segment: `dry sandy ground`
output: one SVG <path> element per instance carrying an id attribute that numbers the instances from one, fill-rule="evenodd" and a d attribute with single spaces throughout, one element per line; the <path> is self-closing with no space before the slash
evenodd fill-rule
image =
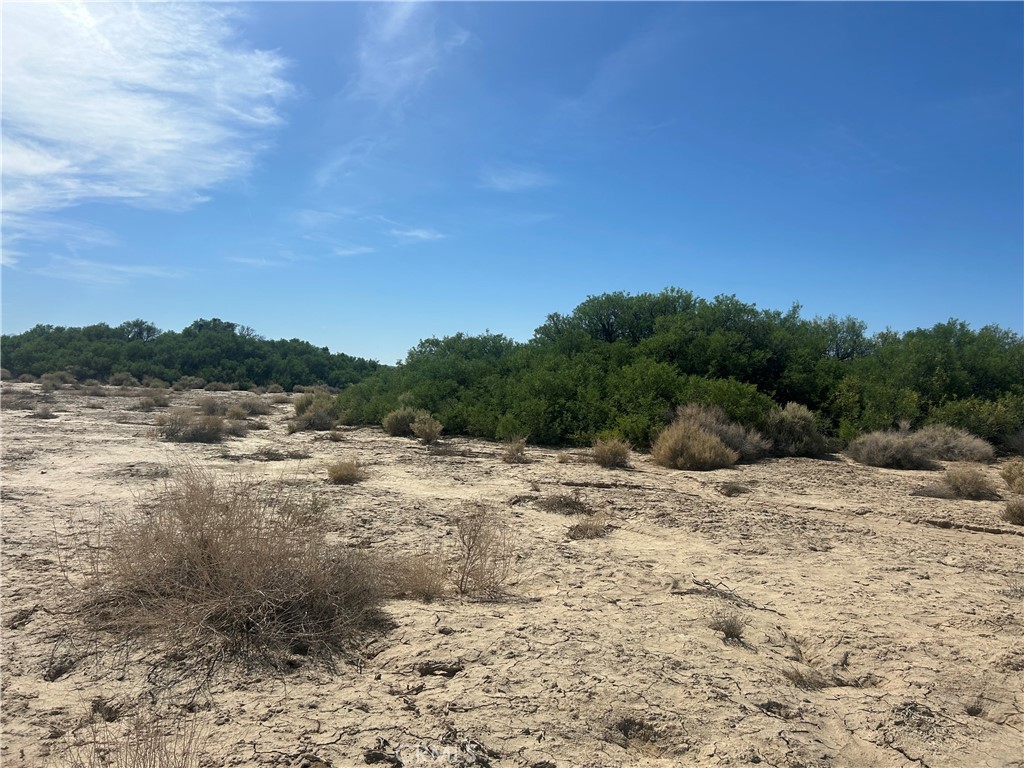
<path id="1" fill-rule="evenodd" d="M 937 474 L 863 467 L 848 460 L 772 460 L 709 473 L 668 471 L 637 455 L 630 470 L 608 470 L 584 461 L 585 451 L 560 464 L 556 451 L 528 448 L 531 464 L 505 465 L 500 445 L 454 438 L 455 455 L 435 455 L 411 439 L 389 438 L 378 429 L 350 429 L 338 443 L 309 432 L 287 435 L 288 404 L 275 405 L 266 429 L 217 445 L 167 444 L 152 434 L 157 413 L 133 410 L 140 395 L 93 397 L 66 388 L 56 393 L 51 421 L 8 407 L 3 411 L 3 693 L 1 763 L 6 767 L 59 765 L 66 744 L 89 740 L 95 700 L 110 702 L 127 714 L 153 700 L 169 706 L 189 700 L 206 739 L 204 765 L 346 766 L 363 764 L 372 749 L 408 765 L 581 766 L 1023 766 L 1024 754 L 1024 536 L 998 518 L 1003 503 L 941 500 L 910 495 Z M 164 469 L 196 461 L 218 473 L 281 477 L 325 497 L 337 538 L 398 552 L 422 551 L 447 538 L 465 501 L 487 501 L 507 516 L 517 535 L 518 557 L 506 598 L 495 600 L 390 601 L 395 628 L 366 647 L 362 661 L 330 670 L 308 663 L 287 674 L 225 666 L 196 691 L 201 675 L 159 648 L 122 649 L 85 635 L 72 613 L 76 593 L 75 534 L 158 489 Z M 610 518 L 614 528 L 606 538 L 572 542 L 565 534 L 573 519 L 541 510 L 537 499 L 573 491 Z M 343 457 L 365 461 L 371 477 L 357 486 L 325 484 L 326 465 Z M 736 608 L 749 623 L 740 642 L 727 642 L 707 624 L 723 608 Z M 264 446 L 309 452 L 309 458 L 267 463 L 251 458 Z M 419 676 L 416 666 L 426 661 L 458 662 L 463 670 L 452 676 Z M 729 480 L 747 484 L 753 492 L 729 498 L 719 491 Z M 37 385 L 3 385 L 8 404 L 12 393 L 38 392 Z M 824 687 L 797 687 L 797 673 L 817 679 Z M 175 406 L 208 393 L 172 393 Z M 985 471 L 1006 494 L 995 465 Z M 925 520 L 977 527 L 940 528 Z"/>

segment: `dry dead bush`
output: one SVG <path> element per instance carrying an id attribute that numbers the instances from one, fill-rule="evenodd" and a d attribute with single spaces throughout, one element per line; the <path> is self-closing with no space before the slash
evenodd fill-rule
<path id="1" fill-rule="evenodd" d="M 866 465 L 900 469 L 935 469 L 938 460 L 988 462 L 994 458 L 994 450 L 991 444 L 963 430 L 943 425 L 929 425 L 915 432 L 905 430 L 898 432 L 874 432 L 858 437 L 849 444 L 848 454 L 857 461 Z"/>
<path id="2" fill-rule="evenodd" d="M 781 674 L 794 685 L 798 688 L 810 691 L 819 690 L 828 686 L 829 681 L 824 675 L 812 667 L 802 666 L 798 666 L 794 664 L 787 667 L 781 670 Z"/>
<path id="3" fill-rule="evenodd" d="M 734 465 L 739 458 L 739 454 L 725 445 L 719 437 L 690 421 L 684 420 L 676 420 L 662 431 L 655 440 L 651 450 L 652 459 L 658 464 L 669 468 L 687 470 L 711 470 Z"/>
<path id="4" fill-rule="evenodd" d="M 233 391 L 238 389 L 237 385 L 223 382 L 211 382 L 206 384 L 203 388 L 206 391 L 222 392 L 229 391 Z"/>
<path id="5" fill-rule="evenodd" d="M 94 717 L 85 729 L 77 729 L 65 737 L 65 743 L 54 750 L 59 768 L 199 768 L 210 736 L 200 728 L 196 718 L 179 716 L 161 717 L 155 713 L 145 713 L 126 718 Z"/>
<path id="6" fill-rule="evenodd" d="M 200 469 L 186 467 L 177 471 L 160 494 L 137 513 L 114 522 L 101 560 L 97 562 L 84 615 L 101 628 L 130 637 L 145 636 L 173 641 L 188 652 L 202 655 L 227 653 L 250 660 L 277 663 L 287 653 L 326 658 L 343 649 L 362 631 L 379 621 L 380 573 L 367 553 L 327 543 L 323 504 L 289 494 L 283 484 L 267 484 L 241 478 L 223 484 Z"/>
<path id="7" fill-rule="evenodd" d="M 0 381 L 11 381 L 15 379 L 11 371 L 5 368 L 0 368 Z"/>
<path id="8" fill-rule="evenodd" d="M 578 493 L 570 494 L 559 494 L 539 499 L 536 503 L 537 507 L 548 512 L 566 515 L 593 515 L 594 511 L 585 500 L 580 497 Z"/>
<path id="9" fill-rule="evenodd" d="M 198 399 L 195 404 L 196 410 L 201 414 L 209 416 L 223 416 L 227 415 L 229 407 L 228 401 L 218 398 L 210 396 L 206 396 Z"/>
<path id="10" fill-rule="evenodd" d="M 273 395 L 270 399 L 271 404 L 284 404 L 291 403 L 291 396 L 287 394 L 282 393 L 278 393 Z"/>
<path id="11" fill-rule="evenodd" d="M 269 403 L 259 397 L 251 396 L 241 398 L 235 405 L 241 409 L 249 416 L 254 416 L 267 415 L 271 413 L 271 408 Z"/>
<path id="12" fill-rule="evenodd" d="M 567 537 L 571 540 L 587 540 L 601 538 L 607 536 L 610 530 L 607 520 L 603 515 L 595 515 L 590 517 L 586 517 L 570 526 L 567 530 Z"/>
<path id="13" fill-rule="evenodd" d="M 994 485 L 980 468 L 969 466 L 956 466 L 948 468 L 942 481 L 951 492 L 954 498 L 971 500 L 998 499 L 999 495 Z"/>
<path id="14" fill-rule="evenodd" d="M 675 420 L 687 422 L 716 436 L 730 449 L 739 455 L 738 461 L 752 462 L 766 455 L 771 447 L 771 443 L 756 430 L 731 422 L 720 407 L 716 406 L 692 403 L 678 407 Z"/>
<path id="15" fill-rule="evenodd" d="M 938 483 L 931 484 L 914 491 L 913 495 L 947 499 L 982 500 L 994 500 L 999 498 L 998 492 L 993 484 L 979 468 L 970 466 L 955 466 L 949 468 Z"/>
<path id="16" fill-rule="evenodd" d="M 515 552 L 514 539 L 508 526 L 496 511 L 482 504 L 470 505 L 458 522 L 456 532 L 456 551 L 453 557 L 450 570 L 452 582 L 459 594 L 493 596 L 501 592 L 510 574 Z"/>
<path id="17" fill-rule="evenodd" d="M 226 427 L 223 417 L 216 415 L 198 415 L 186 409 L 177 409 L 168 414 L 160 416 L 157 422 L 157 431 L 160 436 L 171 442 L 186 442 L 213 443 L 221 441 L 225 437 Z"/>
<path id="18" fill-rule="evenodd" d="M 1024 525 L 1024 497 L 1014 497 L 1007 502 L 1002 514 L 1003 520 L 1014 525 Z"/>
<path id="19" fill-rule="evenodd" d="M 236 404 L 230 406 L 225 414 L 228 419 L 237 420 L 244 420 L 247 418 L 248 414 L 245 409 Z"/>
<path id="20" fill-rule="evenodd" d="M 366 479 L 368 474 L 358 461 L 350 460 L 342 460 L 334 463 L 329 466 L 327 471 L 329 480 L 332 484 L 354 484 Z"/>
<path id="21" fill-rule="evenodd" d="M 1012 493 L 1020 494 L 1024 494 L 1024 459 L 1013 459 L 1005 464 L 1000 470 L 1000 474 L 1003 479 Z"/>
<path id="22" fill-rule="evenodd" d="M 730 609 L 724 609 L 714 614 L 711 618 L 708 627 L 715 631 L 721 632 L 726 640 L 740 641 L 747 625 L 749 624 L 749 620 L 737 611 Z"/>
<path id="23" fill-rule="evenodd" d="M 48 420 L 58 418 L 56 414 L 47 406 L 43 405 L 34 410 L 30 417 L 32 418 Z"/>
<path id="24" fill-rule="evenodd" d="M 598 439 L 593 446 L 593 459 L 598 465 L 608 468 L 624 468 L 629 466 L 632 447 L 629 442 L 618 439 Z"/>
<path id="25" fill-rule="evenodd" d="M 98 384 L 86 386 L 83 390 L 83 393 L 88 396 L 95 397 L 107 397 L 108 393 L 106 389 Z"/>
<path id="26" fill-rule="evenodd" d="M 415 421 L 423 416 L 429 416 L 428 412 L 408 407 L 404 407 L 387 413 L 382 421 L 382 426 L 385 432 L 392 436 L 409 436 L 413 435 L 412 426 Z"/>
<path id="27" fill-rule="evenodd" d="M 438 549 L 432 552 L 424 553 L 397 558 L 393 565 L 394 582 L 392 592 L 396 596 L 405 596 L 426 602 L 430 602 L 444 595 L 449 581 L 448 566 L 442 550 Z"/>
<path id="28" fill-rule="evenodd" d="M 206 380 L 200 377 L 192 376 L 182 376 L 172 384 L 174 390 L 188 390 L 203 389 L 207 384 Z"/>
<path id="29" fill-rule="evenodd" d="M 526 438 L 513 438 L 506 443 L 506 446 L 501 458 L 503 462 L 511 464 L 518 464 L 529 463 L 529 459 L 526 455 Z"/>
<path id="30" fill-rule="evenodd" d="M 562 464 L 568 464 L 571 460 L 571 454 L 564 452 L 559 452 L 556 456 L 557 463 Z"/>
<path id="31" fill-rule="evenodd" d="M 434 444 L 440 436 L 443 430 L 443 424 L 426 411 L 419 411 L 415 420 L 411 423 L 410 428 L 413 434 L 417 437 L 421 439 L 424 444 Z"/>
<path id="32" fill-rule="evenodd" d="M 783 408 L 774 410 L 768 415 L 766 427 L 769 438 L 774 446 L 774 453 L 785 456 L 796 456 L 815 457 L 823 455 L 827 452 L 827 443 L 823 435 L 819 432 L 814 414 L 805 406 L 791 401 Z"/>

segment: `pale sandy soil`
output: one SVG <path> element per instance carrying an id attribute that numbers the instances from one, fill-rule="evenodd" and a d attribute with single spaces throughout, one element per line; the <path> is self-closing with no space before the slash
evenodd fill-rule
<path id="1" fill-rule="evenodd" d="M 503 464 L 500 445 L 460 439 L 448 441 L 463 455 L 433 455 L 412 439 L 389 438 L 380 429 L 349 429 L 340 443 L 286 430 L 289 405 L 275 405 L 266 429 L 214 446 L 167 444 L 152 435 L 157 413 L 132 411 L 140 394 L 99 398 L 65 389 L 55 393 L 55 420 L 30 419 L 28 410 L 3 409 L 2 606 L 2 766 L 57 766 L 66 744 L 87 741 L 94 700 L 113 702 L 127 715 L 155 701 L 168 712 L 188 701 L 206 736 L 204 765 L 359 766 L 376 746 L 411 765 L 578 766 L 1023 766 L 1024 750 L 1024 536 L 999 518 L 1002 502 L 949 501 L 910 495 L 937 473 L 872 469 L 846 460 L 780 459 L 708 473 L 668 471 L 637 455 L 630 470 L 608 470 L 584 462 L 585 451 L 560 464 L 554 450 L 528 448 L 529 465 Z M 519 555 L 505 598 L 492 601 L 450 598 L 427 604 L 404 599 L 387 603 L 396 628 L 365 647 L 362 662 L 330 670 L 306 663 L 289 674 L 222 666 L 209 683 L 193 690 L 201 675 L 158 647 L 123 648 L 85 633 L 71 609 L 80 602 L 81 534 L 106 517 L 128 511 L 187 460 L 228 476 L 239 472 L 280 479 L 324 496 L 337 539 L 397 552 L 419 552 L 450 538 L 462 504 L 468 500 L 492 503 L 512 523 Z M 573 520 L 536 507 L 539 498 L 573 491 L 610 517 L 614 530 L 604 539 L 571 542 L 565 532 Z M 366 462 L 371 477 L 357 486 L 328 486 L 325 467 L 342 456 Z M 737 608 L 749 622 L 741 642 L 727 642 L 708 626 L 710 616 L 725 607 Z M 264 463 L 250 457 L 263 446 L 308 451 L 310 458 Z M 461 662 L 455 677 L 420 677 L 415 667 L 425 661 Z M 826 687 L 804 691 L 783 675 L 794 670 L 821 675 Z M 719 489 L 727 481 L 744 482 L 753 492 L 728 498 Z M 615 725 L 631 718 L 648 725 L 623 734 Z M 5 394 L 37 391 L 37 385 L 4 385 Z M 172 393 L 175 406 L 207 393 Z M 991 530 L 934 527 L 926 519 Z M 996 465 L 984 469 L 1007 497 Z"/>

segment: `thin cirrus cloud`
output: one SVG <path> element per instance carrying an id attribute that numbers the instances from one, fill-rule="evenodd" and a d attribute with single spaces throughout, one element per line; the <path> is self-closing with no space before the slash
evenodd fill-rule
<path id="1" fill-rule="evenodd" d="M 411 229 L 391 229 L 390 234 L 402 241 L 407 242 L 423 242 L 439 240 L 445 238 L 445 235 L 432 229 L 424 228 L 413 228 Z"/>
<path id="2" fill-rule="evenodd" d="M 178 270 L 149 265 L 127 264 L 119 264 L 89 260 L 76 257 L 53 256 L 48 264 L 33 270 L 34 274 L 96 285 L 120 285 L 139 277 L 147 278 L 170 279 L 183 277 L 184 273 Z"/>
<path id="3" fill-rule="evenodd" d="M 399 101 L 423 83 L 441 64 L 446 54 L 466 43 L 471 35 L 464 29 L 457 27 L 448 34 L 439 33 L 430 7 L 423 3 L 382 3 L 369 6 L 357 45 L 355 73 L 350 84 L 349 95 L 354 98 L 365 99 L 387 104 Z"/>
<path id="4" fill-rule="evenodd" d="M 519 192 L 552 185 L 556 182 L 552 176 L 535 168 L 506 166 L 497 168 L 485 168 L 480 174 L 479 180 L 482 187 L 503 192 Z"/>
<path id="5" fill-rule="evenodd" d="M 45 232 L 44 215 L 90 201 L 119 202 L 141 207 L 182 210 L 204 201 L 210 188 L 247 172 L 272 130 L 283 122 L 277 106 L 292 90 L 282 75 L 287 64 L 279 55 L 246 47 L 236 38 L 234 9 L 185 3 L 165 4 L 8 3 L 4 9 L 3 85 L 4 113 L 3 204 L 8 231 L 4 239 L 39 240 Z"/>

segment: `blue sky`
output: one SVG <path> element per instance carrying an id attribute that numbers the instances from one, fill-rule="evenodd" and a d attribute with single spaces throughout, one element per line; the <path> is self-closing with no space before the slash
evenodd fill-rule
<path id="1" fill-rule="evenodd" d="M 550 311 L 567 312 L 591 293 L 656 291 L 672 284 L 708 298 L 725 293 L 773 310 L 801 303 L 804 315 L 853 314 L 875 330 L 929 326 L 952 317 L 1024 332 L 1024 5 L 1018 3 L 497 3 L 3 4 L 3 332 L 16 334 L 38 323 L 81 325 L 141 317 L 175 330 L 202 316 L 236 321 L 272 338 L 302 338 L 332 349 L 393 363 L 422 338 L 490 329 L 525 341 Z"/>

